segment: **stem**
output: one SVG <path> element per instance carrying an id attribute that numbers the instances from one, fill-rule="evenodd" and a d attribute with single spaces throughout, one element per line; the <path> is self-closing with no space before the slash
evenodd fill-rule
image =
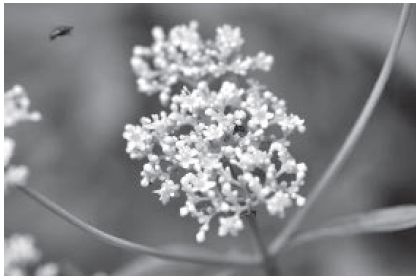
<path id="1" fill-rule="evenodd" d="M 23 193 L 40 204 L 47 209 L 66 221 L 99 240 L 107 244 L 129 251 L 145 254 L 163 259 L 186 262 L 208 264 L 221 265 L 250 266 L 259 265 L 261 262 L 257 258 L 248 256 L 238 257 L 233 258 L 229 257 L 224 257 L 217 254 L 206 255 L 190 254 L 192 255 L 170 253 L 166 251 L 139 244 L 123 239 L 114 236 L 106 233 L 94 227 L 73 215 L 46 197 L 34 190 L 21 186 L 14 187 L 18 189 Z"/>
<path id="2" fill-rule="evenodd" d="M 342 146 L 326 170 L 321 178 L 314 187 L 307 199 L 305 206 L 298 211 L 291 219 L 288 224 L 272 243 L 269 250 L 271 254 L 278 254 L 289 238 L 297 229 L 303 219 L 310 210 L 312 205 L 317 199 L 322 191 L 329 185 L 331 180 L 340 169 L 351 153 L 355 145 L 358 141 L 380 97 L 387 82 L 395 61 L 396 55 L 401 42 L 406 25 L 410 9 L 410 4 L 403 4 L 397 28 L 388 53 L 378 78 L 362 111 Z"/>
<path id="3" fill-rule="evenodd" d="M 267 275 L 272 276 L 278 276 L 280 275 L 280 271 L 273 257 L 269 254 L 267 249 L 262 239 L 258 225 L 254 213 L 250 212 L 249 213 L 245 215 L 247 219 L 252 232 L 256 241 L 257 245 L 262 257 L 262 261 L 264 269 Z"/>

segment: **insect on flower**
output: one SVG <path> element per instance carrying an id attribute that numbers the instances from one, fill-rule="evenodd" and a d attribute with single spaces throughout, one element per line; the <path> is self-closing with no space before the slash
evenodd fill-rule
<path id="1" fill-rule="evenodd" d="M 235 125 L 233 132 L 233 134 L 236 134 L 237 133 L 241 135 L 246 133 L 246 128 L 243 126 L 239 125 Z"/>
<path id="2" fill-rule="evenodd" d="M 53 29 L 49 35 L 50 41 L 54 40 L 59 37 L 71 35 L 71 33 L 74 28 L 75 27 L 70 26 L 66 26 L 62 25 L 64 26 L 59 26 Z"/>

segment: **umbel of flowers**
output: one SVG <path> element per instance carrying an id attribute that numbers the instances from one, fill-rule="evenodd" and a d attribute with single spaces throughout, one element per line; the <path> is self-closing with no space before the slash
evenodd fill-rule
<path id="1" fill-rule="evenodd" d="M 169 72 L 154 66 L 152 71 L 145 61 L 142 69 L 134 67 L 140 79 L 155 84 L 154 90 L 145 90 L 146 93 L 158 92 L 164 95 L 170 90 L 171 83 L 162 83 L 162 76 L 171 75 L 173 79 L 188 78 L 191 89 L 183 88 L 181 92 L 168 99 L 169 111 L 141 118 L 139 125 L 126 125 L 123 136 L 127 141 L 127 152 L 132 159 L 146 160 L 141 175 L 141 186 L 153 186 L 161 201 L 164 205 L 173 198 L 181 197 L 186 202 L 180 209 L 180 216 L 189 215 L 197 219 L 200 225 L 196 238 L 198 242 L 204 241 L 212 219 L 217 219 L 219 236 L 236 235 L 243 229 L 242 215 L 253 211 L 260 206 L 264 206 L 269 214 L 283 217 L 285 209 L 295 204 L 299 206 L 304 204 L 305 198 L 298 194 L 300 187 L 304 185 L 307 167 L 304 163 L 298 163 L 288 150 L 292 133 L 305 131 L 304 121 L 296 115 L 288 113 L 285 101 L 277 97 L 270 91 L 253 79 L 245 78 L 249 69 L 269 69 L 273 57 L 262 54 L 252 58 L 242 58 L 238 52 L 243 43 L 239 29 L 226 26 L 217 29 L 216 40 L 203 43 L 196 31 L 196 24 L 192 23 L 188 26 L 179 26 L 171 29 L 168 40 L 164 40 L 162 31 L 155 31 L 161 35 L 155 37 L 156 41 L 152 48 L 141 48 L 143 53 L 176 64 L 178 60 L 171 60 L 166 52 L 171 49 L 170 53 L 181 53 L 182 59 L 179 58 L 178 72 Z M 227 70 L 230 75 L 243 82 L 226 81 L 224 77 Z M 208 60 L 203 58 L 204 53 L 219 53 Z M 195 71 L 185 71 L 185 65 L 190 65 Z M 204 59 L 200 63 L 194 64 L 200 58 Z M 136 53 L 133 59 L 140 59 Z M 253 66 L 236 66 L 245 64 Z"/>
<path id="2" fill-rule="evenodd" d="M 29 111 L 30 105 L 30 101 L 24 88 L 18 85 L 17 85 L 4 93 L 4 123 L 5 131 L 11 127 L 15 126 L 18 123 L 25 121 L 37 121 L 41 119 L 40 113 L 38 112 Z M 28 174 L 28 170 L 27 167 L 22 165 L 17 166 L 9 164 L 12 158 L 15 146 L 15 141 L 11 138 L 4 136 L 4 161 L 5 189 L 13 185 L 25 185 Z"/>
<path id="3" fill-rule="evenodd" d="M 273 62 L 273 57 L 260 51 L 256 56 L 249 56 L 243 57 L 240 52 L 245 40 L 241 37 L 240 27 L 233 28 L 227 25 L 217 28 L 215 40 L 203 40 L 198 32 L 198 23 L 193 21 L 188 25 L 174 26 L 166 36 L 161 27 L 154 27 L 152 31 L 154 42 L 151 47 L 139 46 L 134 47 L 131 63 L 134 73 L 138 76 L 137 83 L 139 91 L 152 95 L 158 93 L 163 104 L 168 104 L 172 93 L 171 89 L 174 84 L 181 82 L 188 84 L 211 78 L 217 78 L 228 73 L 233 73 L 244 77 L 250 70 L 258 70 L 269 71 Z"/>

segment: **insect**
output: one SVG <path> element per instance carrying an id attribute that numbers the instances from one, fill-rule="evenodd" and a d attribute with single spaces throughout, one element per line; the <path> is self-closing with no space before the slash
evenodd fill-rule
<path id="1" fill-rule="evenodd" d="M 59 26 L 53 29 L 49 35 L 50 41 L 54 40 L 59 37 L 70 35 L 71 35 L 72 30 L 75 28 L 71 26 L 66 26 L 62 25 L 64 26 Z"/>
<path id="2" fill-rule="evenodd" d="M 246 128 L 244 126 L 240 125 L 235 125 L 233 132 L 233 134 L 239 133 L 240 134 L 245 134 L 246 132 Z"/>

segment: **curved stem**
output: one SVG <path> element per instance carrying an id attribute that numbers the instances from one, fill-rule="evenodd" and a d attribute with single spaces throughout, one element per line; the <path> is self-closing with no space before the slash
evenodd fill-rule
<path id="1" fill-rule="evenodd" d="M 355 145 L 358 141 L 380 97 L 387 82 L 395 61 L 396 55 L 401 42 L 406 25 L 410 9 L 410 4 L 404 4 L 400 16 L 399 22 L 388 53 L 378 78 L 362 111 L 342 146 L 321 178 L 314 187 L 307 199 L 305 206 L 298 211 L 290 220 L 286 227 L 274 240 L 269 250 L 271 254 L 277 254 L 282 248 L 290 237 L 297 229 L 301 222 L 309 211 L 314 202 L 316 201 L 322 191 L 329 185 L 331 180 L 340 169 L 351 153 Z"/>
<path id="2" fill-rule="evenodd" d="M 272 276 L 278 276 L 280 275 L 280 271 L 273 257 L 269 254 L 267 249 L 262 239 L 260 232 L 256 219 L 255 214 L 251 212 L 249 212 L 246 216 L 247 219 L 250 227 L 255 239 L 259 250 L 262 256 L 262 261 L 264 269 L 267 275 Z"/>
<path id="3" fill-rule="evenodd" d="M 69 223 L 73 225 L 101 241 L 107 244 L 129 251 L 145 254 L 163 259 L 186 262 L 195 263 L 210 264 L 221 265 L 252 266 L 260 264 L 260 259 L 253 257 L 237 257 L 233 258 L 220 256 L 215 254 L 211 255 L 204 255 L 190 254 L 192 255 L 170 253 L 166 251 L 139 244 L 123 239 L 114 236 L 106 233 L 88 224 L 67 211 L 41 194 L 32 189 L 21 186 L 16 186 L 20 191 L 43 206 L 44 207 Z"/>

